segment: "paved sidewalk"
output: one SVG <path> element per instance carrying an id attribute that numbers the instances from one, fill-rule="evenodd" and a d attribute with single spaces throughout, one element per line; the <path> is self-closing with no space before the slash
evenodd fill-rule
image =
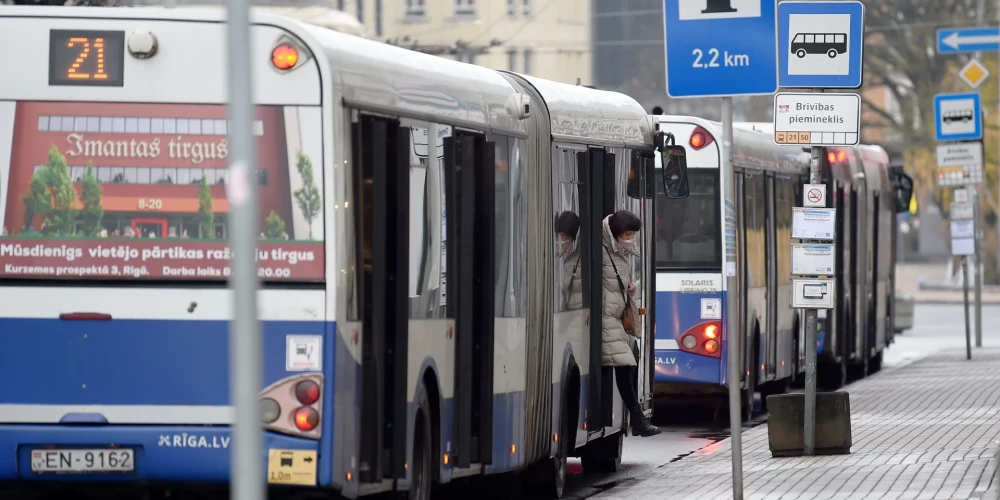
<path id="1" fill-rule="evenodd" d="M 992 480 L 996 467 L 996 455 L 1000 442 L 1000 349 L 974 349 L 972 362 L 966 361 L 964 349 L 939 353 L 901 368 L 891 369 L 850 386 L 853 444 L 851 455 L 773 459 L 769 451 L 766 424 L 743 432 L 744 499 L 1000 499 L 1000 486 Z M 591 498 L 602 499 L 708 500 L 732 498 L 730 439 L 707 447 L 684 459 L 661 468 L 647 476 L 633 480 Z"/>

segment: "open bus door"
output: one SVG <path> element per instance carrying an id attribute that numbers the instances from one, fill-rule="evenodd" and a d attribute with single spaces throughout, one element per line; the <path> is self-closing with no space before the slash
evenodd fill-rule
<path id="1" fill-rule="evenodd" d="M 655 196 L 656 192 L 655 151 L 637 151 L 630 160 L 630 165 L 626 193 L 631 198 L 639 200 L 641 213 L 638 214 L 644 226 L 638 235 L 642 249 L 641 256 L 642 281 L 636 297 L 639 304 L 645 307 L 645 313 L 638 327 L 643 330 L 642 340 L 636 341 L 638 354 L 637 393 L 640 406 L 648 419 L 653 411 L 653 381 L 655 377 L 655 295 L 656 291 L 655 248 Z"/>
<path id="2" fill-rule="evenodd" d="M 409 297 L 408 293 L 411 129 L 400 124 L 399 120 L 361 114 L 353 125 L 356 253 L 359 257 L 359 314 L 362 325 L 361 446 L 359 461 L 360 480 L 364 483 L 380 483 L 387 479 L 404 479 L 407 467 L 407 402 L 413 388 L 407 386 L 408 362 Z M 456 130 L 453 137 L 444 138 L 446 237 L 447 317 L 455 321 L 455 373 L 454 396 L 452 466 L 464 468 L 474 463 L 492 464 L 493 424 L 494 240 L 494 145 L 481 134 Z"/>

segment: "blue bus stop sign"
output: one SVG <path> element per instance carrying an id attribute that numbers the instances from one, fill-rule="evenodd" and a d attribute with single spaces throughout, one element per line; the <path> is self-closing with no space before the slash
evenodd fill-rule
<path id="1" fill-rule="evenodd" d="M 983 135 L 981 98 L 979 92 L 963 93 L 939 94 L 934 96 L 934 105 L 936 140 L 940 142 L 981 140 Z"/>
<path id="2" fill-rule="evenodd" d="M 810 1 L 784 1 L 778 5 L 779 27 L 778 41 L 780 70 L 779 83 L 781 87 L 808 88 L 859 88 L 862 84 L 864 38 L 864 5 L 859 1 L 834 1 L 830 2 Z"/>
<path id="3" fill-rule="evenodd" d="M 664 0 L 667 94 L 674 98 L 773 94 L 778 88 L 777 24 L 776 0 Z"/>

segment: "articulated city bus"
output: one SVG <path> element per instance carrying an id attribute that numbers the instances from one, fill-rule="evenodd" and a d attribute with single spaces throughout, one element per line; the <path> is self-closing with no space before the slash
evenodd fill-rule
<path id="1" fill-rule="evenodd" d="M 581 456 L 587 470 L 617 470 L 628 420 L 611 371 L 601 363 L 601 220 L 620 208 L 651 217 L 652 193 L 648 187 L 655 149 L 651 122 L 640 105 L 627 96 L 495 71 L 410 51 L 264 13 L 251 26 L 258 172 L 253 180 L 260 192 L 259 303 L 264 352 L 262 480 L 288 488 L 325 488 L 350 498 L 397 490 L 427 500 L 433 484 L 510 471 L 526 471 L 526 483 L 550 497 L 562 496 L 567 456 Z M 231 317 L 227 186 L 244 180 L 229 178 L 223 11 L 219 10 L 4 7 L 0 12 L 0 42 L 19 50 L 0 53 L 0 64 L 19 71 L 0 80 L 0 333 L 0 376 L 7 381 L 0 393 L 0 481 L 21 484 L 225 484 L 230 478 L 229 321 Z M 647 416 L 651 413 L 650 362 L 652 240 L 633 264 L 637 306 L 650 309 L 638 324 L 636 388 Z M 580 219 L 581 300 L 565 302 L 562 291 L 572 280 L 557 249 L 553 220 L 569 210 Z M 683 193 L 683 167 L 667 183 Z"/>
<path id="2" fill-rule="evenodd" d="M 693 117 L 655 116 L 654 125 L 660 131 L 669 132 L 688 146 L 690 197 L 682 200 L 656 199 L 656 283 L 655 396 L 673 404 L 704 403 L 718 407 L 727 406 L 727 338 L 735 330 L 743 341 L 740 362 L 743 416 L 750 419 L 754 410 L 754 395 L 782 394 L 804 371 L 804 331 L 801 313 L 790 308 L 792 208 L 801 205 L 802 187 L 808 180 L 809 152 L 798 147 L 778 146 L 760 124 L 738 124 L 734 129 L 734 179 L 720 178 L 721 124 Z M 839 301 L 834 312 L 820 311 L 818 346 L 821 378 L 826 386 L 841 386 L 848 366 L 860 365 L 862 374 L 878 368 L 883 350 L 892 341 L 891 329 L 894 265 L 891 237 L 898 189 L 906 174 L 890 174 L 884 150 L 876 146 L 824 149 L 823 175 L 833 207 L 837 207 L 837 281 Z M 737 301 L 738 318 L 728 318 L 727 303 Z M 726 182 L 734 182 L 735 199 L 725 199 Z M 729 276 L 736 276 L 737 290 L 726 289 Z"/>

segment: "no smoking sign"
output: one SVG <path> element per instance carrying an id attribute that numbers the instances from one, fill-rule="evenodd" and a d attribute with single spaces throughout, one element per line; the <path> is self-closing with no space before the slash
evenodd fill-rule
<path id="1" fill-rule="evenodd" d="M 825 208 L 827 204 L 826 201 L 826 188 L 825 184 L 805 184 L 803 192 L 803 206 L 810 208 Z"/>

